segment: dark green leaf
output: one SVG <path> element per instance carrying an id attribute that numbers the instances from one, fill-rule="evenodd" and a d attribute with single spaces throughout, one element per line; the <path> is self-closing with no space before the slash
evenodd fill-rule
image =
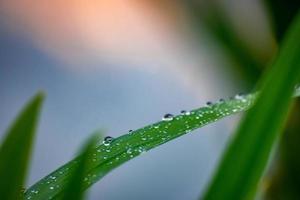
<path id="1" fill-rule="evenodd" d="M 82 152 L 78 158 L 78 166 L 76 166 L 70 176 L 70 180 L 69 181 L 67 186 L 66 184 L 66 189 L 62 195 L 63 195 L 62 200 L 71 200 L 69 199 L 75 200 L 79 200 L 83 199 L 84 191 L 84 181 L 85 177 L 88 173 L 88 168 L 89 170 L 92 160 L 92 154 L 96 144 L 99 139 L 99 137 L 95 136 L 91 137 L 83 149 Z"/>
<path id="2" fill-rule="evenodd" d="M 281 50 L 270 71 L 266 75 L 261 83 L 262 91 L 255 105 L 246 115 L 232 141 L 228 147 L 223 157 L 216 174 L 207 192 L 203 199 L 252 199 L 254 195 L 260 179 L 267 164 L 272 149 L 276 141 L 279 137 L 287 117 L 292 101 L 291 97 L 295 86 L 300 78 L 300 14 L 289 30 Z"/>
<path id="3" fill-rule="evenodd" d="M 40 109 L 43 99 L 43 94 L 39 93 L 31 100 L 25 108 L 20 114 L 9 130 L 7 131 L 6 136 L 0 148 L 0 190 L 1 200 L 5 200 L 20 199 L 23 195 L 22 188 L 23 188 L 28 166 L 31 150 L 32 145 L 36 129 Z"/>

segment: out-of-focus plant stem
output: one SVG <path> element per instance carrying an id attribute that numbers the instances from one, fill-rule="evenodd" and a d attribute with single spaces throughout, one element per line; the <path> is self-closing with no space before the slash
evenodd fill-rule
<path id="1" fill-rule="evenodd" d="M 285 133 L 283 136 L 279 146 L 278 156 L 274 163 L 274 168 L 266 179 L 266 184 L 265 199 L 275 200 L 278 199 L 300 199 L 300 156 L 299 158 L 300 151 L 300 147 L 299 143 L 300 139 L 300 101 L 297 100 L 293 109 L 287 125 Z M 265 0 L 271 16 L 273 27 L 278 43 L 280 43 L 287 29 L 295 15 L 299 12 L 300 5 L 300 1 L 296 0 Z"/>

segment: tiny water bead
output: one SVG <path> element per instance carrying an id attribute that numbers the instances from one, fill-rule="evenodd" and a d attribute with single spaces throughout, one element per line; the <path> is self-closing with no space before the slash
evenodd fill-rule
<path id="1" fill-rule="evenodd" d="M 103 165 L 103 169 L 110 168 L 114 168 L 120 164 L 153 148 L 169 141 L 184 134 L 188 133 L 200 127 L 217 120 L 225 116 L 244 110 L 250 106 L 255 98 L 255 95 L 246 95 L 242 97 L 247 102 L 243 104 L 243 100 L 236 99 L 234 96 L 232 101 L 226 99 L 226 103 L 220 103 L 225 101 L 224 99 L 220 99 L 217 103 L 207 102 L 207 106 L 197 109 L 189 111 L 184 110 L 180 111 L 180 115 L 176 117 L 171 114 L 167 114 L 163 116 L 163 122 L 159 122 L 145 127 L 141 129 L 133 130 L 128 130 L 126 137 L 123 137 L 116 139 L 107 135 L 102 142 L 104 144 L 96 148 L 93 160 L 94 161 Z M 57 171 L 57 174 L 53 174 L 47 178 L 45 182 L 46 186 L 41 186 L 46 188 L 53 194 L 60 191 L 62 187 L 58 188 L 57 187 L 61 182 L 63 176 L 59 175 Z M 89 176 L 84 179 L 86 185 L 90 185 L 97 180 L 93 177 L 91 173 Z M 38 190 L 40 194 L 36 194 L 33 192 L 28 192 L 24 198 L 33 198 L 41 194 L 42 190 Z M 101 177 L 107 173 L 106 171 L 100 171 L 97 175 L 98 177 L 101 172 Z M 67 174 L 67 168 L 63 169 L 63 174 Z M 175 123 L 178 129 L 173 128 Z M 129 139 L 134 138 L 134 143 Z"/>
<path id="2" fill-rule="evenodd" d="M 190 111 L 183 110 L 179 112 L 182 114 L 185 115 L 190 115 L 191 114 Z"/>
<path id="3" fill-rule="evenodd" d="M 234 97 L 234 99 L 238 100 L 242 100 L 244 98 L 244 94 L 242 93 L 238 93 L 240 94 L 236 94 Z"/>
<path id="4" fill-rule="evenodd" d="M 128 153 L 126 154 L 131 154 L 132 153 L 132 149 L 130 148 L 128 148 L 126 152 Z"/>
<path id="5" fill-rule="evenodd" d="M 173 120 L 174 116 L 173 115 L 168 113 L 169 114 L 165 114 L 162 119 L 164 121 L 169 121 Z"/>
<path id="6" fill-rule="evenodd" d="M 109 146 L 113 140 L 114 138 L 110 136 L 108 136 L 104 138 L 103 143 L 104 146 Z"/>
<path id="7" fill-rule="evenodd" d="M 214 104 L 210 101 L 209 100 L 206 104 L 206 106 L 212 106 Z"/>

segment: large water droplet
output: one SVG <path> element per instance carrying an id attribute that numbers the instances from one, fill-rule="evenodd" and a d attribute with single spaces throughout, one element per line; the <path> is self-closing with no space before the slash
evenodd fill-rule
<path id="1" fill-rule="evenodd" d="M 164 121 L 169 121 L 173 120 L 174 116 L 171 114 L 165 114 L 162 119 Z"/>
<path id="2" fill-rule="evenodd" d="M 104 146 L 109 146 L 113 140 L 115 138 L 108 136 L 104 138 L 103 143 Z"/>

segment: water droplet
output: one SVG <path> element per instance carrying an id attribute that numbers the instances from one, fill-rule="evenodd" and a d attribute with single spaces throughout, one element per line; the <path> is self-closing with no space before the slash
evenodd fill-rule
<path id="1" fill-rule="evenodd" d="M 104 146 L 109 146 L 113 140 L 115 138 L 108 136 L 104 138 L 103 142 Z"/>
<path id="2" fill-rule="evenodd" d="M 235 99 L 240 100 L 244 98 L 244 94 L 242 93 L 238 93 L 240 94 L 236 94 L 234 97 Z"/>
<path id="3" fill-rule="evenodd" d="M 127 149 L 127 154 L 131 154 L 132 153 L 132 149 L 130 148 Z"/>
<path id="4" fill-rule="evenodd" d="M 179 113 L 186 115 L 190 115 L 191 114 L 190 111 L 183 110 Z"/>
<path id="5" fill-rule="evenodd" d="M 164 121 L 169 121 L 173 120 L 173 117 L 175 117 L 171 114 L 165 114 L 162 119 Z"/>
<path id="6" fill-rule="evenodd" d="M 139 147 L 138 150 L 139 154 L 140 152 L 141 154 L 146 152 L 146 151 L 143 147 Z"/>
<path id="7" fill-rule="evenodd" d="M 52 190 L 55 188 L 52 186 L 50 186 L 49 189 Z"/>
<path id="8" fill-rule="evenodd" d="M 206 106 L 212 106 L 213 103 L 209 101 L 206 103 Z"/>
<path id="9" fill-rule="evenodd" d="M 21 188 L 20 191 L 20 196 L 23 197 L 25 192 L 26 192 L 26 188 Z"/>

